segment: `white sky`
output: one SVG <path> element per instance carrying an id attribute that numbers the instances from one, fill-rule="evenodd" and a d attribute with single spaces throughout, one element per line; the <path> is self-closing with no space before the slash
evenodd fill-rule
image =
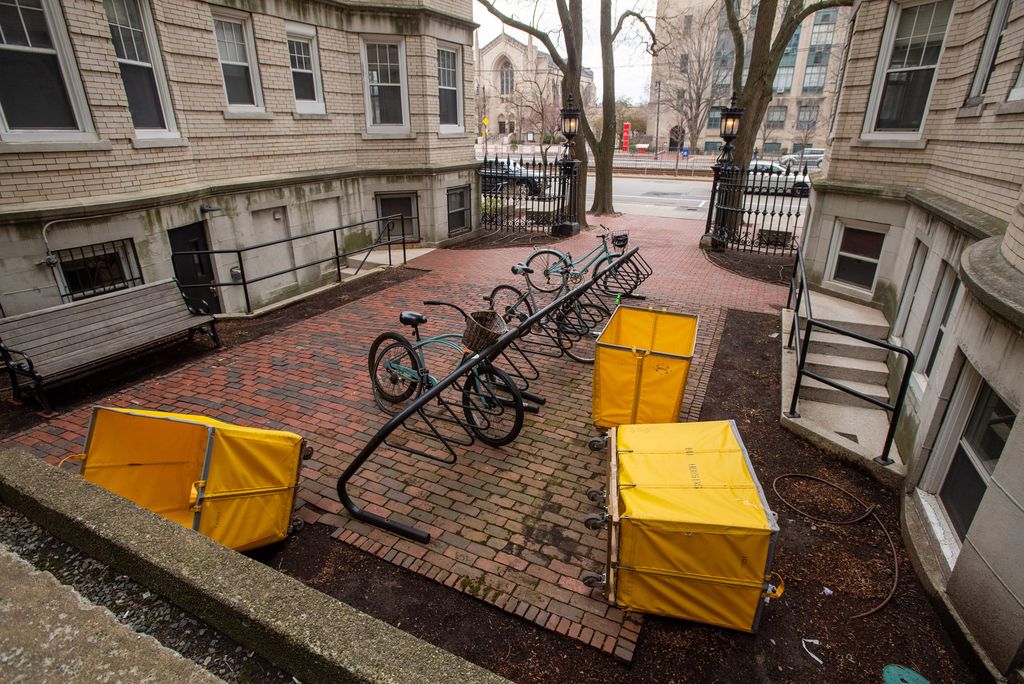
<path id="1" fill-rule="evenodd" d="M 627 97 L 635 104 L 646 104 L 649 94 L 651 57 L 636 38 L 636 33 L 623 31 L 615 47 L 616 75 L 616 98 Z M 602 91 L 602 74 L 600 54 L 598 0 L 583 0 L 585 37 L 583 55 L 583 64 L 594 71 L 595 87 L 599 99 Z M 480 26 L 478 33 L 479 46 L 483 46 L 502 32 L 502 23 L 478 3 L 474 3 L 474 19 Z M 505 0 L 495 3 L 499 9 L 529 23 L 533 13 L 534 2 L 526 0 Z M 542 11 L 541 19 L 536 23 L 554 33 L 560 29 L 557 12 L 552 0 L 536 0 Z M 613 10 L 647 6 L 649 10 L 646 15 L 653 17 L 654 0 L 634 2 L 613 2 Z M 527 35 L 506 26 L 505 32 L 526 43 Z M 556 41 L 560 46 L 560 35 L 555 35 Z M 546 51 L 543 45 L 538 44 L 538 48 Z M 613 12 L 613 19 L 619 15 Z"/>

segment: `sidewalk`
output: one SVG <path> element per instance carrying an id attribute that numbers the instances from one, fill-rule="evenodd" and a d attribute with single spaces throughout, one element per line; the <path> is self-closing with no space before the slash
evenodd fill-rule
<path id="1" fill-rule="evenodd" d="M 58 582 L 50 573 L 36 570 L 27 562 L 0 544 L 0 680 L 8 682 L 168 682 L 209 683 L 222 681 L 195 664 L 161 645 L 151 636 L 136 633 L 118 622 L 109 610 L 92 604 L 71 588 Z"/>

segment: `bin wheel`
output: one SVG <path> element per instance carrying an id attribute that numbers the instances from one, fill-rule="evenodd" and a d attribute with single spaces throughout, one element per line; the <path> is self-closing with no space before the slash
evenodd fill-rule
<path id="1" fill-rule="evenodd" d="M 588 443 L 590 450 L 595 451 L 600 451 L 606 448 L 607 444 L 607 435 L 591 439 Z"/>
<path id="2" fill-rule="evenodd" d="M 604 490 L 596 489 L 591 489 L 587 491 L 587 496 L 590 501 L 595 503 L 602 502 L 606 498 L 606 494 Z"/>
<path id="3" fill-rule="evenodd" d="M 606 585 L 606 580 L 604 573 L 589 572 L 584 572 L 581 579 L 585 586 L 592 588 Z"/>
<path id="4" fill-rule="evenodd" d="M 312 458 L 314 453 L 314 448 L 310 445 L 304 445 L 301 450 L 301 460 L 308 460 Z"/>
<path id="5" fill-rule="evenodd" d="M 305 522 L 303 518 L 297 515 L 291 518 L 289 528 L 289 534 L 297 533 L 301 531 L 304 526 Z"/>
<path id="6" fill-rule="evenodd" d="M 587 528 L 593 530 L 601 530 L 606 524 L 608 516 L 605 512 L 600 514 L 592 515 L 585 518 L 584 523 Z"/>

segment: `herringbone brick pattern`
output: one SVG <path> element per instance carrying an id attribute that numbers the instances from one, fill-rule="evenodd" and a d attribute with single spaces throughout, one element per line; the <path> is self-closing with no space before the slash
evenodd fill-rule
<path id="1" fill-rule="evenodd" d="M 443 464 L 382 446 L 353 480 L 352 495 L 368 510 L 413 524 L 432 533 L 431 543 L 422 546 L 351 519 L 338 502 L 334 485 L 343 468 L 388 418 L 373 403 L 366 365 L 367 348 L 379 332 L 401 328 L 396 318 L 402 309 L 418 309 L 430 316 L 424 334 L 462 330 L 458 313 L 422 306 L 422 300 L 439 297 L 476 309 L 494 284 L 516 281 L 507 269 L 530 254 L 529 247 L 477 251 L 436 250 L 410 264 L 431 272 L 212 357 L 207 357 L 105 399 L 102 404 L 205 414 L 240 424 L 294 430 L 314 445 L 315 457 L 306 464 L 298 497 L 305 520 L 335 526 L 338 539 L 541 625 L 626 660 L 632 658 L 642 619 L 610 605 L 580 582 L 581 572 L 603 568 L 606 536 L 585 529 L 581 519 L 596 510 L 585 491 L 604 484 L 607 454 L 590 452 L 586 441 L 598 433 L 590 421 L 590 383 L 592 368 L 564 358 L 537 358 L 540 377 L 529 388 L 548 399 L 539 415 L 527 415 L 525 428 L 515 443 L 498 450 L 478 443 L 460 450 L 457 464 Z M 786 297 L 784 289 L 740 277 L 711 265 L 696 246 L 703 226 L 693 221 L 625 216 L 605 221 L 611 228 L 626 229 L 656 272 L 640 290 L 650 305 L 699 314 L 701 322 L 681 419 L 696 420 L 705 394 L 727 308 L 776 311 Z M 82 407 L 8 440 L 51 461 L 82 449 L 90 408 Z M 579 254 L 594 245 L 594 232 L 585 233 L 559 246 Z M 395 435 L 417 445 L 419 435 Z"/>

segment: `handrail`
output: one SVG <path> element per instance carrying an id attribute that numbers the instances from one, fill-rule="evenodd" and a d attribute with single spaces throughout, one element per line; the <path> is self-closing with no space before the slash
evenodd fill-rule
<path id="1" fill-rule="evenodd" d="M 236 264 L 232 267 L 231 281 L 214 281 L 202 283 L 184 284 L 179 281 L 179 287 L 184 291 L 190 288 L 205 288 L 242 287 L 245 299 L 246 313 L 252 313 L 249 285 L 307 268 L 330 262 L 335 262 L 337 282 L 341 282 L 341 260 L 359 254 L 365 254 L 355 272 L 360 271 L 373 250 L 386 245 L 388 249 L 388 264 L 393 265 L 391 245 L 400 242 L 402 247 L 402 264 L 408 260 L 404 234 L 396 238 L 391 236 L 396 222 L 401 223 L 405 218 L 401 213 L 369 219 L 352 224 L 305 233 L 237 248 L 230 248 L 184 251 L 171 253 L 172 269 L 176 258 L 230 254 L 235 255 Z M 332 234 L 334 250 L 332 255 L 317 259 L 252 278 L 246 275 L 243 256 L 247 252 L 328 234 Z M 379 227 L 376 238 L 368 245 L 348 251 L 340 249 L 337 233 L 368 225 L 376 223 Z"/>
<path id="2" fill-rule="evenodd" d="M 515 340 L 528 333 L 533 326 L 567 303 L 580 297 L 597 283 L 609 270 L 618 268 L 638 253 L 638 247 L 634 247 L 605 268 L 594 273 L 592 277 L 537 311 L 523 321 L 500 336 L 494 343 L 468 357 L 452 372 L 416 399 L 379 429 L 339 477 L 336 486 L 339 500 L 354 518 L 422 543 L 429 543 L 430 535 L 423 531 L 365 510 L 353 501 L 347 490 L 348 482 L 382 443 L 410 417 L 417 413 L 457 380 L 482 362 L 496 357 Z"/>
<path id="3" fill-rule="evenodd" d="M 813 318 L 810 294 L 802 252 L 802 248 L 798 245 L 787 301 L 787 308 L 793 303 L 793 320 L 786 349 L 794 348 L 798 360 L 797 373 L 789 411 L 785 415 L 790 418 L 800 418 L 797 410 L 802 379 L 806 376 L 890 412 L 889 426 L 881 454 L 873 460 L 882 465 L 891 465 L 894 461 L 889 455 L 915 363 L 915 354 L 907 348 L 880 340 Z M 812 332 L 816 327 L 829 332 L 854 339 L 906 357 L 906 362 L 895 402 L 891 403 L 867 395 L 851 387 L 806 369 L 806 360 Z M 806 330 L 801 342 L 800 317 L 800 305 L 803 301 L 805 305 Z"/>

